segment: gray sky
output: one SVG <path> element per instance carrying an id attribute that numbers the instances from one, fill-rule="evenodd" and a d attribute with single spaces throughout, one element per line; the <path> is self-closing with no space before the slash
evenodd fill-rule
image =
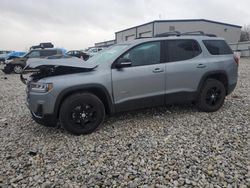
<path id="1" fill-rule="evenodd" d="M 236 1 L 224 0 L 180 0 L 176 1 L 170 0 L 0 0 L 0 49 L 19 50 L 26 50 L 31 46 L 43 42 L 50 41 L 54 43 L 56 47 L 63 47 L 68 50 L 73 49 L 83 49 L 97 42 L 114 39 L 114 32 L 128 28 L 136 25 L 155 20 L 162 19 L 209 19 L 239 25 L 250 24 L 249 0 L 240 0 Z"/>

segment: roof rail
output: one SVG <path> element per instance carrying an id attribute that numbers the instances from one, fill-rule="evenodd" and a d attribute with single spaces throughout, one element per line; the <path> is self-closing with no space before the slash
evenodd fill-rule
<path id="1" fill-rule="evenodd" d="M 167 32 L 155 35 L 155 37 L 164 37 L 175 36 L 179 36 L 182 34 L 178 31 L 170 31 L 172 32 Z"/>
<path id="2" fill-rule="evenodd" d="M 218 37 L 214 34 L 209 34 L 205 33 L 202 31 L 194 31 L 186 32 L 182 33 L 178 31 L 171 31 L 173 32 L 168 32 L 155 35 L 154 37 L 162 37 L 177 36 L 184 36 L 188 35 L 197 36 L 203 36 L 214 37 Z"/>
<path id="3" fill-rule="evenodd" d="M 180 34 L 183 35 L 198 35 L 199 37 L 199 35 L 203 36 L 216 37 L 218 37 L 214 34 L 207 34 L 202 31 L 190 31 L 192 32 L 187 32 Z"/>
<path id="4" fill-rule="evenodd" d="M 205 34 L 206 36 L 211 37 L 217 37 L 217 35 L 213 34 Z"/>
<path id="5" fill-rule="evenodd" d="M 187 32 L 181 34 L 183 35 L 204 35 L 206 34 L 202 31 L 190 31 L 192 32 Z"/>
<path id="6" fill-rule="evenodd" d="M 155 35 L 154 37 L 138 37 L 134 39 L 138 39 L 149 38 L 159 37 L 163 37 L 178 36 L 203 36 L 214 37 L 218 37 L 214 34 L 209 34 L 205 33 L 202 31 L 194 31 L 186 32 L 182 33 L 178 31 L 170 31 L 172 32 L 167 32 Z"/>

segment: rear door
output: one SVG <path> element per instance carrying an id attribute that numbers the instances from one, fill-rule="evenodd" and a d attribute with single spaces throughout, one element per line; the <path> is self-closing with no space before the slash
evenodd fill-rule
<path id="1" fill-rule="evenodd" d="M 171 103 L 176 101 L 181 102 L 179 101 L 185 100 L 192 99 L 202 77 L 207 70 L 209 65 L 208 65 L 201 52 L 201 48 L 196 40 L 186 39 L 180 39 L 176 40 L 165 40 L 165 49 L 163 50 L 165 54 L 166 68 L 166 101 Z"/>
<path id="2" fill-rule="evenodd" d="M 164 105 L 165 83 L 165 65 L 161 63 L 161 41 L 156 41 L 154 42 L 149 42 L 141 44 L 131 49 L 127 52 L 120 58 L 130 59 L 132 66 L 120 69 L 114 68 L 112 69 L 113 91 L 114 100 L 116 105 L 116 111 L 122 111 L 140 108 L 153 106 Z"/>

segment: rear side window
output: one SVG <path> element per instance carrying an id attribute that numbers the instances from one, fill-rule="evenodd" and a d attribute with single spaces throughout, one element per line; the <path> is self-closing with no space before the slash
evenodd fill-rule
<path id="1" fill-rule="evenodd" d="M 222 55 L 231 54 L 233 53 L 231 49 L 228 45 L 224 40 L 203 40 L 203 42 L 210 54 L 215 55 Z"/>
<path id="2" fill-rule="evenodd" d="M 167 56 L 168 62 L 182 61 L 185 60 L 191 59 L 197 56 L 201 53 L 201 50 L 199 44 L 194 40 L 190 40 L 186 39 L 188 40 L 167 40 Z"/>
<path id="3" fill-rule="evenodd" d="M 58 54 L 57 53 L 57 51 L 55 50 L 45 50 L 41 51 L 41 56 L 50 56 Z"/>

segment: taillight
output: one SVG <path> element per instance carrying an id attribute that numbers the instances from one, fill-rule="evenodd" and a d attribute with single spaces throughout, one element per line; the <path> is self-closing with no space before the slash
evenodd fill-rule
<path id="1" fill-rule="evenodd" d="M 234 59 L 237 65 L 239 65 L 240 58 L 235 54 L 234 55 Z"/>

